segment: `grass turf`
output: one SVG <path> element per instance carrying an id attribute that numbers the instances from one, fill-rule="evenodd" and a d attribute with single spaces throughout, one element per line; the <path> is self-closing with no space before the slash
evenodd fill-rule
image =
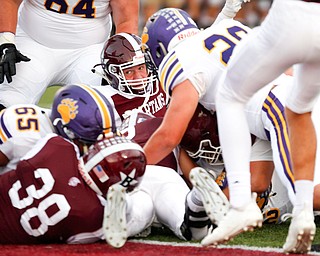
<path id="1" fill-rule="evenodd" d="M 237 236 L 231 241 L 226 244 L 231 245 L 242 245 L 256 247 L 265 247 L 282 248 L 286 238 L 289 226 L 289 221 L 288 223 L 278 224 L 265 224 L 260 228 L 255 229 L 253 232 L 246 232 L 241 234 Z M 169 229 L 165 228 L 160 228 L 152 228 L 152 232 L 151 235 L 143 239 L 156 241 L 169 242 L 185 242 L 178 239 Z M 317 224 L 317 232 L 313 244 L 318 246 L 320 243 L 320 228 Z M 193 241 L 196 243 L 199 241 Z"/>

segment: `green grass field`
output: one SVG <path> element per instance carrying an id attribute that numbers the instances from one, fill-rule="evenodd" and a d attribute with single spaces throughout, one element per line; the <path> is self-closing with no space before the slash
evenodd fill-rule
<path id="1" fill-rule="evenodd" d="M 287 233 L 289 224 L 287 223 L 278 225 L 272 224 L 266 224 L 261 228 L 257 229 L 253 232 L 247 232 L 239 235 L 232 241 L 227 244 L 231 245 L 241 245 L 263 247 L 276 247 L 281 248 L 285 240 Z M 147 239 L 153 240 L 171 242 L 183 242 L 175 237 L 170 230 L 166 229 L 156 228 L 152 228 L 152 234 Z M 54 93 L 61 87 L 57 86 L 53 86 L 48 88 L 46 92 L 40 100 L 39 105 L 43 107 L 50 108 Z M 317 223 L 317 232 L 313 244 L 320 244 L 320 223 Z"/>
<path id="2" fill-rule="evenodd" d="M 278 224 L 266 224 L 261 227 L 263 228 L 258 228 L 251 232 L 246 232 L 239 235 L 227 244 L 230 245 L 242 245 L 256 247 L 267 247 L 282 248 L 286 238 L 289 225 L 289 221 L 288 223 Z M 169 242 L 184 242 L 175 237 L 171 231 L 166 228 L 152 228 L 152 234 L 146 239 L 151 240 Z M 320 244 L 320 227 L 317 226 L 317 233 L 314 240 L 313 244 Z"/>
<path id="3" fill-rule="evenodd" d="M 60 87 L 61 86 L 49 86 L 45 93 L 40 100 L 38 104 L 40 106 L 46 108 L 51 108 L 51 104 L 55 93 Z"/>

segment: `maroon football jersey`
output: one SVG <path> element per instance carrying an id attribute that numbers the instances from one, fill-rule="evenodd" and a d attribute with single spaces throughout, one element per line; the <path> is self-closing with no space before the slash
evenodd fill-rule
<path id="1" fill-rule="evenodd" d="M 128 110 L 130 110 L 141 107 L 141 110 L 145 113 L 150 114 L 156 117 L 163 117 L 165 113 L 166 109 L 166 95 L 161 88 L 160 88 L 158 93 L 156 95 L 152 96 L 145 102 L 144 103 L 145 99 L 144 97 L 135 97 L 131 99 L 123 96 L 117 93 L 112 95 L 111 97 L 114 103 L 115 108 L 122 120 L 123 122 L 123 114 Z"/>
<path id="2" fill-rule="evenodd" d="M 97 241 L 101 236 L 101 232 L 104 208 L 96 193 L 88 187 L 82 178 L 78 169 L 80 167 L 77 153 L 73 144 L 58 136 L 55 136 L 48 139 L 42 144 L 33 149 L 34 154 L 29 158 L 20 161 L 16 169 L 0 176 L 0 243 L 30 244 L 41 243 L 63 243 L 70 239 L 74 242 L 81 242 L 77 239 L 90 239 L 82 242 L 90 242 Z M 79 237 L 75 236 L 82 233 L 86 233 Z"/>

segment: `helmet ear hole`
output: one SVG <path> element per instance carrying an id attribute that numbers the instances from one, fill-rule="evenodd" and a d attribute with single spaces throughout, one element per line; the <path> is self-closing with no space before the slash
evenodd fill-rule
<path id="1" fill-rule="evenodd" d="M 73 132 L 70 130 L 65 126 L 63 128 L 64 133 L 67 135 L 70 140 L 74 140 L 76 137 L 74 133 L 75 132 Z"/>
<path id="2" fill-rule="evenodd" d="M 166 48 L 163 43 L 159 42 L 159 48 L 157 49 L 159 52 L 160 53 L 160 57 L 163 56 L 163 57 L 167 55 L 168 52 Z"/>
<path id="3" fill-rule="evenodd" d="M 116 66 L 111 65 L 109 71 L 113 73 L 118 73 L 119 72 L 119 68 L 115 67 Z"/>
<path id="4" fill-rule="evenodd" d="M 156 48 L 156 56 L 157 58 L 161 58 L 162 54 L 161 55 L 161 50 L 160 46 Z"/>

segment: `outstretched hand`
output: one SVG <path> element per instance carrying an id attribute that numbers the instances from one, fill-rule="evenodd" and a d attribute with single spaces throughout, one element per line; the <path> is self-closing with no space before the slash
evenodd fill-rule
<path id="1" fill-rule="evenodd" d="M 226 0 L 226 7 L 236 13 L 241 9 L 241 6 L 243 2 L 250 2 L 250 0 Z"/>
<path id="2" fill-rule="evenodd" d="M 4 82 L 4 78 L 5 76 L 9 84 L 10 83 L 12 82 L 12 78 L 16 73 L 16 64 L 22 61 L 26 62 L 31 60 L 26 56 L 22 54 L 17 50 L 15 45 L 12 43 L 6 43 L 1 45 L 0 46 L 0 84 Z"/>

